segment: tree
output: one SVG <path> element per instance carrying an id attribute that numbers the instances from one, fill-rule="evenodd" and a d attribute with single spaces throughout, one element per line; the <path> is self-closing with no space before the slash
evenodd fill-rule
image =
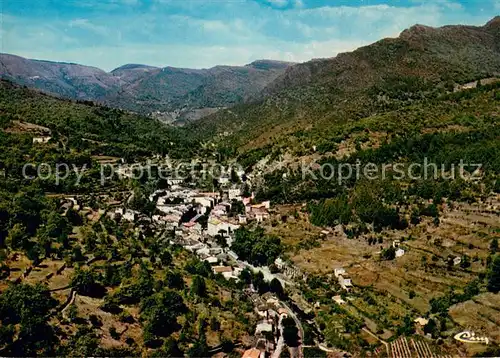
<path id="1" fill-rule="evenodd" d="M 491 241 L 490 246 L 490 251 L 493 255 L 497 253 L 499 248 L 498 240 L 497 238 L 493 238 Z"/>
<path id="2" fill-rule="evenodd" d="M 304 345 L 314 345 L 314 332 L 312 328 L 309 324 L 303 324 L 303 329 L 304 333 L 303 342 Z"/>
<path id="3" fill-rule="evenodd" d="M 171 265 L 173 259 L 172 256 L 169 251 L 165 250 L 160 254 L 160 260 L 163 267 L 166 267 Z"/>
<path id="4" fill-rule="evenodd" d="M 252 280 L 252 272 L 246 267 L 245 267 L 240 274 L 239 279 L 240 277 L 241 281 L 247 284 L 250 284 Z"/>
<path id="5" fill-rule="evenodd" d="M 1 330 L 2 336 L 1 340 L 8 342 L 12 341 L 13 336 L 10 335 L 13 326 L 19 324 L 19 331 L 16 340 L 11 348 L 9 356 L 35 356 L 39 354 L 51 356 L 55 355 L 53 349 L 58 340 L 51 327 L 47 322 L 48 315 L 51 310 L 57 306 L 57 301 L 51 297 L 50 293 L 42 284 L 33 285 L 21 283 L 21 284 L 9 286 L 0 296 L 0 327 L 7 327 Z M 3 334 L 8 334 L 4 338 Z"/>
<path id="6" fill-rule="evenodd" d="M 206 339 L 204 332 L 202 332 L 199 339 L 195 341 L 195 342 L 191 348 L 189 349 L 188 354 L 189 357 L 198 358 L 202 358 L 210 356 L 209 352 L 209 348 L 207 344 Z"/>
<path id="7" fill-rule="evenodd" d="M 465 269 L 466 268 L 470 267 L 470 259 L 467 255 L 463 255 L 461 259 L 460 266 Z"/>
<path id="8" fill-rule="evenodd" d="M 23 284 L 9 286 L 0 296 L 0 318 L 3 324 L 28 322 L 32 319 L 38 317 L 44 317 L 53 308 L 57 305 L 57 301 L 53 299 L 47 289 L 40 284 L 35 285 Z"/>
<path id="9" fill-rule="evenodd" d="M 423 330 L 425 334 L 430 334 L 434 337 L 438 332 L 438 328 L 436 323 L 434 319 L 430 318 L 428 321 L 428 323 L 424 326 Z"/>
<path id="10" fill-rule="evenodd" d="M 474 296 L 478 295 L 480 291 L 480 283 L 478 279 L 475 279 L 468 283 L 466 287 L 464 289 L 465 300 L 471 299 Z"/>
<path id="11" fill-rule="evenodd" d="M 227 247 L 227 241 L 223 234 L 219 234 L 215 235 L 215 241 L 219 246 L 223 247 Z"/>
<path id="12" fill-rule="evenodd" d="M 169 335 L 177 329 L 177 317 L 187 311 L 186 307 L 181 296 L 175 292 L 171 291 L 165 291 L 146 298 L 141 301 L 141 319 L 148 321 L 145 327 L 145 331 L 149 332 L 150 338 L 154 339 L 154 336 L 160 336 L 165 337 Z"/>
<path id="13" fill-rule="evenodd" d="M 8 248 L 12 250 L 17 250 L 25 246 L 26 236 L 26 231 L 25 227 L 21 224 L 20 223 L 16 223 L 10 230 L 5 242 Z"/>
<path id="14" fill-rule="evenodd" d="M 113 339 L 118 340 L 120 339 L 120 334 L 119 334 L 114 326 L 110 327 L 109 331 L 110 335 Z"/>
<path id="15" fill-rule="evenodd" d="M 394 247 L 392 246 L 382 251 L 381 255 L 382 259 L 387 260 L 394 260 L 396 255 L 396 251 Z"/>
<path id="16" fill-rule="evenodd" d="M 487 287 L 490 292 L 492 292 L 496 293 L 500 292 L 500 254 L 496 254 L 492 261 L 490 265 L 490 268 L 488 274 L 488 280 Z"/>
<path id="17" fill-rule="evenodd" d="M 284 290 L 281 283 L 277 278 L 273 278 L 270 283 L 269 286 L 270 291 L 276 294 L 279 298 L 283 298 L 285 294 Z"/>
<path id="18" fill-rule="evenodd" d="M 240 228 L 235 231 L 235 238 L 232 244 L 232 249 L 241 258 L 248 261 L 257 266 L 268 265 L 274 262 L 277 257 L 282 253 L 283 249 L 280 238 L 273 236 L 265 235 L 263 229 L 260 228 L 253 231 L 251 231 L 245 228 Z"/>
<path id="19" fill-rule="evenodd" d="M 76 306 L 73 302 L 68 308 L 67 316 L 70 322 L 75 322 L 78 316 L 78 311 Z"/>
<path id="20" fill-rule="evenodd" d="M 240 178 L 239 177 L 234 169 L 235 168 L 231 168 L 230 175 L 230 179 L 233 184 L 236 184 L 240 182 Z"/>
<path id="21" fill-rule="evenodd" d="M 179 290 L 184 288 L 184 281 L 182 276 L 179 272 L 169 271 L 168 271 L 165 278 L 165 282 L 168 287 L 172 289 L 179 289 Z"/>
<path id="22" fill-rule="evenodd" d="M 71 285 L 80 295 L 92 297 L 101 298 L 105 296 L 106 290 L 104 286 L 97 282 L 97 275 L 89 269 L 76 269 L 71 281 Z"/>
<path id="23" fill-rule="evenodd" d="M 250 197 L 251 195 L 250 187 L 249 186 L 247 183 L 245 183 L 242 190 L 242 196 L 245 197 Z M 245 179 L 244 180 L 245 182 Z"/>
<path id="24" fill-rule="evenodd" d="M 414 333 L 415 333 L 415 329 L 413 320 L 412 320 L 411 316 L 407 315 L 406 315 L 403 320 L 403 326 L 402 324 L 399 328 L 398 326 L 398 334 L 403 335 L 410 335 Z"/>
<path id="25" fill-rule="evenodd" d="M 202 276 L 198 276 L 198 275 L 193 278 L 193 281 L 191 287 L 191 293 L 195 295 L 200 297 L 204 297 L 206 294 L 206 285 L 205 281 Z"/>
<path id="26" fill-rule="evenodd" d="M 162 352 L 161 356 L 170 358 L 171 357 L 183 357 L 184 355 L 182 351 L 178 346 L 177 342 L 174 338 L 170 337 L 165 340 L 165 341 L 162 348 Z"/>
<path id="27" fill-rule="evenodd" d="M 290 347 L 297 347 L 299 343 L 298 329 L 296 326 L 295 322 L 292 318 L 288 317 L 287 317 L 282 320 L 283 330 L 283 337 L 286 344 Z"/>
<path id="28" fill-rule="evenodd" d="M 327 356 L 327 353 L 320 349 L 321 348 L 313 347 L 307 347 L 303 349 L 304 357 L 307 358 L 323 358 Z"/>
<path id="29" fill-rule="evenodd" d="M 215 316 L 212 316 L 210 320 L 210 329 L 215 332 L 220 330 L 220 323 Z"/>
<path id="30" fill-rule="evenodd" d="M 0 347 L 7 345 L 9 345 L 13 342 L 15 331 L 15 326 L 11 324 L 9 325 L 4 325 L 0 326 Z"/>
<path id="31" fill-rule="evenodd" d="M 245 213 L 245 206 L 242 202 L 235 199 L 234 198 L 231 202 L 231 206 L 229 214 L 230 217 L 233 217 Z"/>
<path id="32" fill-rule="evenodd" d="M 269 286 L 267 282 L 265 281 L 263 273 L 259 271 L 253 275 L 252 279 L 252 283 L 255 289 L 261 293 L 265 293 L 269 290 Z"/>

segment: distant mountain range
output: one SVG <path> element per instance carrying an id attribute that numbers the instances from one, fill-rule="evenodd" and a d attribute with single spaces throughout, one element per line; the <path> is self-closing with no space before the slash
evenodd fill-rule
<path id="1" fill-rule="evenodd" d="M 322 128 L 339 120 L 354 119 L 369 116 L 385 106 L 394 106 L 420 99 L 431 92 L 453 90 L 454 86 L 487 77 L 500 77 L 500 17 L 497 16 L 482 27 L 457 25 L 434 28 L 422 25 L 416 25 L 402 32 L 398 38 L 388 38 L 348 53 L 343 53 L 333 58 L 314 60 L 300 64 L 266 60 L 256 61 L 244 66 L 218 66 L 208 69 L 161 68 L 136 64 L 124 65 L 108 73 L 97 68 L 73 64 L 33 60 L 6 54 L 0 54 L 0 77 L 24 85 L 69 98 L 97 101 L 107 105 L 154 116 L 166 122 L 182 124 L 205 117 L 196 127 L 208 138 L 221 133 L 234 144 L 253 141 L 256 146 L 269 143 L 273 135 L 285 135 L 290 131 L 315 128 Z"/>
<path id="2" fill-rule="evenodd" d="M 30 87 L 71 99 L 98 101 L 107 105 L 146 114 L 152 114 L 168 122 L 180 122 L 191 119 L 196 119 L 204 115 L 215 112 L 218 108 L 231 106 L 256 96 L 271 82 L 284 72 L 290 63 L 266 60 L 256 61 L 244 66 L 218 66 L 208 69 L 188 69 L 169 67 L 161 68 L 136 64 L 127 64 L 108 73 L 98 68 L 69 63 L 63 63 L 28 59 L 8 54 L 0 54 L 0 77 Z"/>
<path id="3" fill-rule="evenodd" d="M 306 146 L 304 132 L 315 142 L 335 137 L 334 133 L 337 124 L 373 116 L 386 110 L 397 109 L 453 91 L 460 85 L 480 79 L 500 79 L 500 17 L 497 16 L 483 26 L 470 26 L 456 25 L 437 28 L 420 25 L 416 25 L 402 32 L 398 38 L 388 38 L 348 53 L 343 53 L 333 58 L 314 60 L 289 67 L 262 91 L 259 100 L 215 113 L 197 122 L 193 128 L 208 139 L 219 137 L 230 146 L 235 146 L 246 150 L 269 145 L 276 149 L 279 142 L 284 147 L 290 147 L 295 137 L 296 147 Z"/>

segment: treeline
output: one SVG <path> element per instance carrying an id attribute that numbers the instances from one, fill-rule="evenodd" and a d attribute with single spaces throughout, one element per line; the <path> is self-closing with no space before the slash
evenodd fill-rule
<path id="1" fill-rule="evenodd" d="M 378 230 L 385 227 L 389 227 L 397 229 L 403 229 L 408 226 L 408 222 L 404 218 L 400 216 L 397 209 L 381 201 L 381 197 L 377 195 L 377 191 L 372 191 L 370 186 L 367 188 L 364 184 L 360 184 L 354 190 L 350 196 L 344 195 L 337 197 L 310 202 L 308 206 L 308 210 L 311 215 L 311 221 L 314 225 L 321 226 L 334 226 L 338 224 L 348 224 L 358 219 L 362 222 L 367 223 L 373 223 L 375 229 Z"/>
<path id="2" fill-rule="evenodd" d="M 64 100 L 53 97 L 28 89 L 16 86 L 9 82 L 2 80 L 0 84 L 0 105 L 3 110 L 3 115 L 8 115 L 12 118 L 48 127 L 52 130 L 52 135 L 56 137 L 61 136 L 66 137 L 69 145 L 81 150 L 92 148 L 96 153 L 120 156 L 130 159 L 155 153 L 181 158 L 186 158 L 194 155 L 198 147 L 189 134 L 183 128 L 169 127 L 156 120 L 116 109 Z M 97 143 L 81 140 L 86 139 Z"/>
<path id="3" fill-rule="evenodd" d="M 243 227 L 235 230 L 235 237 L 231 247 L 234 252 L 238 255 L 240 259 L 245 260 L 256 266 L 260 266 L 273 264 L 275 259 L 283 252 L 283 247 L 279 238 L 277 237 L 264 234 L 264 230 L 262 228 L 258 228 L 253 231 Z"/>
<path id="4" fill-rule="evenodd" d="M 439 217 L 437 207 L 417 207 L 413 204 L 428 200 L 439 206 L 444 198 L 459 201 L 474 202 L 478 196 L 491 191 L 500 192 L 500 130 L 498 114 L 495 112 L 496 92 L 491 92 L 494 86 L 484 87 L 471 92 L 471 102 L 464 99 L 459 102 L 464 108 L 477 107 L 483 109 L 482 116 L 469 114 L 469 110 L 446 119 L 442 125 L 432 112 L 436 103 L 412 107 L 409 116 L 406 109 L 391 115 L 415 118 L 420 123 L 415 126 L 404 121 L 378 145 L 364 149 L 360 146 L 348 158 L 336 159 L 331 156 L 319 162 L 323 167 L 323 171 L 311 168 L 306 172 L 291 169 L 287 171 L 279 170 L 264 176 L 265 184 L 257 192 L 258 200 L 269 199 L 279 203 L 310 201 L 308 207 L 314 225 L 325 226 L 359 221 L 379 227 L 405 228 L 408 223 L 397 208 L 411 204 L 416 208 L 411 212 L 406 212 L 404 216 L 411 215 L 413 221 L 417 222 L 420 215 Z M 372 180 L 354 174 L 339 183 L 337 171 L 329 178 L 331 167 L 336 171 L 344 165 L 354 168 L 359 162 L 361 169 L 368 163 L 377 164 L 378 179 Z M 344 126 L 336 135 L 339 142 L 350 136 L 347 130 L 358 133 L 364 126 L 353 124 Z M 429 122 L 437 127 L 435 131 L 423 131 L 426 116 L 432 117 Z M 468 180 L 466 176 L 473 173 L 477 168 L 476 164 L 481 164 L 481 170 L 476 174 L 482 181 Z M 397 162 L 403 170 L 403 178 L 399 177 L 394 166 Z M 412 163 L 420 164 L 412 168 L 411 175 L 419 179 L 412 179 L 408 174 Z M 383 129 L 383 123 L 369 123 L 368 125 Z M 448 129 L 452 125 L 462 126 L 462 130 Z M 465 177 L 460 171 L 460 163 L 464 163 Z M 386 179 L 381 179 L 383 166 L 387 167 L 385 173 Z M 362 142 L 369 134 L 359 136 Z M 441 104 L 449 99 L 438 99 Z M 391 128 L 391 122 L 386 125 Z M 369 187 L 369 191 L 362 188 Z"/>

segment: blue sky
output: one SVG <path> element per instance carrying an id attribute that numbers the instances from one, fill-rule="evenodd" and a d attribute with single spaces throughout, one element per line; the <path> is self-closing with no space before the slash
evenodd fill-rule
<path id="1" fill-rule="evenodd" d="M 301 62 L 314 58 L 335 56 L 339 52 L 349 51 L 384 37 L 395 37 L 404 29 L 416 23 L 434 26 L 457 23 L 475 25 L 481 25 L 500 13 L 500 0 L 330 0 L 128 0 L 0 0 L 2 11 L 0 31 L 1 51 L 31 58 L 81 63 L 109 70 L 127 63 L 140 63 L 158 66 L 205 68 L 220 64 L 240 65 L 263 58 Z"/>

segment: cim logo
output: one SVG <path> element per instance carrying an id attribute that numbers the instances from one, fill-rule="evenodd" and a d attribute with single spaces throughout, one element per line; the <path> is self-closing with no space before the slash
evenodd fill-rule
<path id="1" fill-rule="evenodd" d="M 465 343 L 474 343 L 489 344 L 489 338 L 485 337 L 476 337 L 474 332 L 466 331 L 458 333 L 454 337 L 454 339 Z"/>

